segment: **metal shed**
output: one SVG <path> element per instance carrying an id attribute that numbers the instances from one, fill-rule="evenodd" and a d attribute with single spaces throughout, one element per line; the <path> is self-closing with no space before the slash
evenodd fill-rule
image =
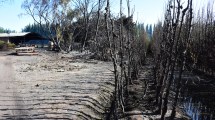
<path id="1" fill-rule="evenodd" d="M 28 32 L 24 32 L 22 33 L 0 33 L 0 40 L 10 43 L 14 43 L 15 45 L 19 45 L 23 44 L 32 45 L 44 46 L 48 45 L 49 40 L 40 35 L 36 33 Z"/>

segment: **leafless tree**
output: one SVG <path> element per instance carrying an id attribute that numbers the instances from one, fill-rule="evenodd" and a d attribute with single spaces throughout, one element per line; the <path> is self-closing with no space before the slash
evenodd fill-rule
<path id="1" fill-rule="evenodd" d="M 101 3 L 102 5 L 101 0 L 98 0 L 98 5 L 97 14 L 96 27 L 94 38 L 93 43 L 95 46 L 93 46 L 97 48 L 93 49 L 95 50 L 93 51 L 97 53 L 98 52 L 98 48 L 97 50 L 99 44 L 98 43 L 98 38 L 97 40 L 98 34 L 98 33 L 100 22 L 100 20 L 101 16 L 100 18 L 101 14 L 100 16 L 101 8 L 102 8 L 101 5 L 102 7 Z"/>
<path id="2" fill-rule="evenodd" d="M 114 68 L 114 69 L 113 73 L 114 71 L 115 81 L 115 86 L 114 101 L 115 101 L 114 104 L 115 102 L 114 107 L 114 119 L 118 119 L 118 105 L 119 101 L 117 100 L 119 100 L 118 95 L 119 94 L 118 87 L 119 75 L 117 62 L 116 55 L 115 53 L 117 52 L 113 50 L 115 50 L 113 43 L 114 44 L 111 39 L 112 34 L 110 33 L 112 32 L 110 28 L 110 23 L 112 23 L 112 27 L 113 26 L 113 22 L 111 22 L 110 14 L 110 4 L 109 0 L 107 0 L 106 9 L 105 7 L 106 13 L 105 13 L 106 29 L 106 35 L 109 43 L 110 53 L 112 60 Z"/>
<path id="3" fill-rule="evenodd" d="M 93 12 L 94 14 L 96 10 L 96 6 L 98 8 L 97 13 L 98 13 L 97 26 L 98 27 L 100 16 L 100 11 L 104 2 L 104 0 L 94 1 L 96 0 L 75 0 L 74 3 L 77 9 L 79 9 L 81 14 L 79 15 L 81 15 L 81 19 L 83 22 L 83 27 L 82 27 L 84 32 L 84 36 L 81 41 L 82 43 L 82 51 L 85 50 L 86 44 L 86 43 L 89 38 L 88 33 L 89 35 L 90 19 L 92 18 Z M 98 29 L 97 27 L 96 30 Z M 92 37 L 91 39 L 93 39 Z M 97 35 L 97 32 L 96 33 Z"/>
<path id="4" fill-rule="evenodd" d="M 181 0 L 170 0 L 168 4 L 167 10 L 165 15 L 165 19 L 162 30 L 162 38 L 160 42 L 160 45 L 159 50 L 155 50 L 157 51 L 156 55 L 157 61 L 156 70 L 157 72 L 155 74 L 156 78 L 157 90 L 157 95 L 158 111 L 161 111 L 161 120 L 165 119 L 165 115 L 167 111 L 167 106 L 169 99 L 170 88 L 174 79 L 175 73 L 176 70 L 179 69 L 179 81 L 178 79 L 176 94 L 173 105 L 172 118 L 176 117 L 175 116 L 175 108 L 177 104 L 178 95 L 180 87 L 180 81 L 183 70 L 187 47 L 187 42 L 190 38 L 191 25 L 192 15 L 192 0 L 187 0 L 187 6 L 183 7 Z M 187 34 L 182 34 L 184 29 L 185 32 L 184 26 L 186 29 Z M 188 16 L 190 17 L 185 17 Z"/>
<path id="5" fill-rule="evenodd" d="M 200 12 L 199 10 L 197 17 L 195 17 L 194 22 L 193 29 L 191 34 L 192 36 L 192 40 L 189 47 L 190 47 L 191 56 L 190 54 L 189 64 L 192 64 L 191 69 L 194 71 L 198 71 L 209 75 L 214 76 L 214 72 L 215 70 L 214 66 L 215 62 L 214 57 L 215 59 L 214 50 L 214 34 L 213 34 L 215 30 L 214 27 L 214 18 L 213 7 L 214 1 L 210 1 L 208 4 L 206 11 L 205 11 L 204 7 Z"/>

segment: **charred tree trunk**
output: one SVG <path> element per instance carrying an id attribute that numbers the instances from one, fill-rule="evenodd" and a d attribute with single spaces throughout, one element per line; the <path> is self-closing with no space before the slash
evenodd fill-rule
<path id="1" fill-rule="evenodd" d="M 179 76 L 176 85 L 177 83 L 176 92 L 176 93 L 172 107 L 172 111 L 171 114 L 170 119 L 174 119 L 176 114 L 176 109 L 179 95 L 181 87 L 181 79 L 183 71 L 184 66 L 183 63 L 178 63 L 180 64 L 179 68 L 180 66 L 179 70 L 180 68 L 179 72 Z"/>
<path id="2" fill-rule="evenodd" d="M 118 93 L 119 95 L 118 86 L 118 82 L 119 78 L 118 74 L 117 63 L 115 52 L 113 46 L 113 44 L 111 40 L 110 27 L 109 28 L 110 24 L 109 26 L 110 20 L 110 5 L 109 0 L 107 0 L 106 9 L 105 17 L 106 25 L 106 34 L 109 44 L 110 52 L 114 68 L 114 72 L 115 84 L 114 101 L 115 100 L 114 110 L 113 114 L 114 112 L 114 119 L 117 120 L 118 118 L 118 100 L 119 102 Z"/>
<path id="3" fill-rule="evenodd" d="M 173 107 L 172 110 L 171 114 L 170 119 L 174 119 L 176 114 L 176 109 L 178 101 L 179 94 L 181 89 L 181 84 L 182 74 L 184 70 L 186 62 L 188 49 L 188 45 L 190 44 L 190 36 L 192 24 L 192 0 L 190 0 L 188 3 L 187 9 L 189 9 L 189 13 L 187 15 L 186 24 L 185 22 L 186 27 L 183 27 L 186 29 L 183 29 L 185 33 L 182 37 L 184 40 L 180 40 L 180 43 L 178 48 L 179 54 L 180 54 L 178 59 L 179 69 L 179 76 L 177 82 L 176 93 L 172 106 Z M 182 12 L 186 12 L 185 10 Z M 182 14 L 185 15 L 185 13 Z"/>
<path id="4" fill-rule="evenodd" d="M 100 16 L 101 4 L 101 0 L 97 1 L 99 2 L 98 5 L 97 15 L 96 28 L 94 39 L 94 43 L 96 48 L 95 49 L 96 51 L 94 52 L 98 53 L 99 52 L 98 48 L 99 48 L 97 37 L 98 36 L 98 32 L 100 21 Z"/>
<path id="5" fill-rule="evenodd" d="M 167 105 L 168 105 L 169 94 L 173 79 L 174 78 L 175 70 L 178 61 L 177 59 L 179 54 L 181 54 L 179 49 L 180 49 L 179 45 L 181 38 L 181 32 L 185 15 L 190 6 L 190 0 L 188 0 L 187 7 L 182 10 L 181 10 L 182 8 L 181 1 L 172 1 L 173 3 L 170 2 L 169 6 L 170 6 L 172 13 L 170 11 L 170 14 L 172 14 L 171 18 L 168 18 L 171 20 L 171 24 L 170 28 L 171 28 L 169 40 L 168 39 L 170 47 L 168 51 L 167 51 L 169 55 L 168 54 L 167 63 L 167 71 L 164 73 L 166 74 L 163 80 L 164 82 L 164 89 L 162 93 L 162 105 L 161 116 L 161 120 L 163 120 L 165 119 L 165 115 L 168 109 Z"/>

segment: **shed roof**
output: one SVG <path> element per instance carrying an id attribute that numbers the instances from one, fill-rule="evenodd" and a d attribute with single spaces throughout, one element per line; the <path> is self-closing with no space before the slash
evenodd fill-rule
<path id="1" fill-rule="evenodd" d="M 0 37 L 18 37 L 25 36 L 31 33 L 32 32 L 23 32 L 21 33 L 0 33 Z"/>

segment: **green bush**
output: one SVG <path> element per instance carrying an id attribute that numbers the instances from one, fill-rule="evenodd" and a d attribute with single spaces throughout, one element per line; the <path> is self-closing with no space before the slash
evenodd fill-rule
<path id="1" fill-rule="evenodd" d="M 0 41 L 0 50 L 6 50 L 15 48 L 16 45 L 12 43 L 7 43 L 1 40 Z"/>
<path id="2" fill-rule="evenodd" d="M 16 47 L 17 46 L 13 43 L 8 43 L 7 46 L 9 49 L 12 49 Z"/>
<path id="3" fill-rule="evenodd" d="M 1 50 L 5 47 L 6 43 L 5 42 L 0 40 L 0 48 Z"/>
<path id="4" fill-rule="evenodd" d="M 0 40 L 0 45 L 1 45 L 5 44 L 5 42 Z"/>

